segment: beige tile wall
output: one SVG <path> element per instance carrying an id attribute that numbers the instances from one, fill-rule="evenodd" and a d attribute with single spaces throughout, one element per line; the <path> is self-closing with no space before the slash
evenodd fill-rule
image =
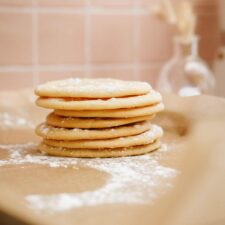
<path id="1" fill-rule="evenodd" d="M 172 37 L 175 32 L 171 27 L 153 18 L 149 10 L 156 0 L 0 0 L 0 90 L 27 87 L 37 83 L 52 79 L 75 76 L 113 77 L 117 78 L 146 80 L 154 84 L 160 69 L 165 61 L 172 55 Z M 219 39 L 219 35 L 216 0 L 195 0 L 195 6 L 199 21 L 197 30 L 201 37 L 200 53 L 209 63 L 214 59 Z"/>

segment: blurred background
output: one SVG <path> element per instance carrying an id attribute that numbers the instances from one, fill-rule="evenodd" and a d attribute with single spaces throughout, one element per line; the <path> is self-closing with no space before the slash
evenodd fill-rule
<path id="1" fill-rule="evenodd" d="M 173 38 L 176 33 L 176 28 L 155 17 L 152 13 L 152 8 L 159 0 L 0 0 L 0 90 L 16 89 L 29 87 L 48 80 L 77 76 L 82 77 L 108 77 L 135 80 L 145 80 L 155 86 L 160 70 L 173 53 Z M 224 57 L 225 31 L 225 0 L 193 0 L 193 4 L 197 19 L 196 32 L 200 36 L 199 54 L 209 65 L 219 83 L 216 94 L 223 95 L 225 87 L 225 68 Z M 180 0 L 172 0 L 172 4 Z"/>

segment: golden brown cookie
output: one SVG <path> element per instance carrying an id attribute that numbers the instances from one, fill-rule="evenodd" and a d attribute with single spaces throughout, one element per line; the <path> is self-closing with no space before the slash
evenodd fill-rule
<path id="1" fill-rule="evenodd" d="M 124 109 L 124 108 L 119 109 L 105 110 L 55 110 L 54 113 L 58 115 L 70 117 L 92 117 L 111 118 L 127 118 L 134 117 L 145 116 L 155 114 L 159 112 L 163 111 L 164 107 L 163 103 L 157 103 L 157 104 L 141 107 Z"/>
<path id="2" fill-rule="evenodd" d="M 150 129 L 151 127 L 151 123 L 146 121 L 143 122 L 139 122 L 134 124 L 121 126 L 113 128 L 95 129 L 86 129 L 76 128 L 72 129 L 64 128 L 57 128 L 43 123 L 36 127 L 36 134 L 42 137 L 47 139 L 64 140 L 81 140 L 88 139 L 86 140 L 93 139 L 108 139 L 112 138 L 129 136 L 139 134 L 144 132 Z"/>
<path id="3" fill-rule="evenodd" d="M 115 109 L 126 108 L 141 107 L 154 104 L 160 103 L 162 99 L 161 95 L 159 93 L 152 90 L 147 94 L 138 96 L 124 97 L 119 98 L 101 99 L 89 99 L 63 98 L 51 98 L 41 97 L 36 100 L 36 104 L 41 107 L 53 109 L 74 110 L 98 110 Z"/>
<path id="4" fill-rule="evenodd" d="M 131 156 L 145 154 L 149 152 L 153 151 L 161 147 L 160 141 L 156 141 L 147 145 L 143 145 L 132 147 L 124 148 L 106 149 L 72 149 L 59 147 L 55 147 L 47 145 L 43 143 L 41 143 L 38 147 L 40 151 L 49 155 L 55 156 L 68 157 L 92 158 L 99 158 L 114 157 Z"/>
<path id="5" fill-rule="evenodd" d="M 118 97 L 138 95 L 147 94 L 151 90 L 151 86 L 146 82 L 132 81 L 125 81 L 113 79 L 99 79 L 77 78 L 71 78 L 69 79 L 52 81 L 39 85 L 35 90 L 36 95 L 44 97 L 65 97 L 88 98 L 107 98 Z"/>
<path id="6" fill-rule="evenodd" d="M 151 129 L 147 131 L 137 135 L 130 136 L 111 139 L 99 140 L 86 140 L 66 141 L 60 141 L 48 139 L 44 139 L 43 142 L 45 144 L 56 147 L 75 148 L 77 148 L 84 149 L 82 148 L 91 149 L 114 148 L 127 147 L 150 144 L 163 135 L 163 131 L 160 127 L 156 125 L 152 125 Z"/>
<path id="7" fill-rule="evenodd" d="M 128 118 L 85 118 L 69 117 L 65 117 L 59 116 L 53 113 L 51 113 L 47 116 L 46 120 L 46 124 L 49 125 L 56 127 L 67 128 L 91 128 L 89 129 L 96 128 L 103 128 L 114 127 L 133 123 L 152 119 L 155 115 L 138 117 Z"/>

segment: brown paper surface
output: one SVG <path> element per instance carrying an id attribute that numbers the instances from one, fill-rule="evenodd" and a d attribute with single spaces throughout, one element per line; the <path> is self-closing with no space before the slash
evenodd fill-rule
<path id="1" fill-rule="evenodd" d="M 104 224 L 108 225 L 115 224 L 134 225 L 139 224 L 194 225 L 225 224 L 225 140 L 224 136 L 225 126 L 225 100 L 216 97 L 204 96 L 185 98 L 174 96 L 164 96 L 166 111 L 157 116 L 155 122 L 163 127 L 165 132 L 162 149 L 147 155 L 112 159 L 76 159 L 52 157 L 42 155 L 37 151 L 36 146 L 40 139 L 35 136 L 33 128 L 43 120 L 48 111 L 35 106 L 32 90 L 23 90 L 15 92 L 0 92 L 0 99 L 0 224 L 24 224 L 51 225 L 74 224 L 87 225 Z"/>

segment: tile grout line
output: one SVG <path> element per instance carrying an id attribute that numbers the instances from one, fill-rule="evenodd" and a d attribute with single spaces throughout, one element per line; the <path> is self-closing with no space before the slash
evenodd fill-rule
<path id="1" fill-rule="evenodd" d="M 37 1 L 36 0 L 32 0 L 32 5 L 33 9 L 32 16 L 32 76 L 33 86 L 36 86 L 39 82 L 39 74 L 38 67 L 39 63 L 38 48 L 38 15 L 35 9 L 36 9 L 37 5 Z"/>
<path id="2" fill-rule="evenodd" d="M 133 5 L 133 11 L 134 9 L 133 16 L 133 36 L 134 54 L 134 69 L 133 74 L 134 72 L 134 78 L 135 80 L 139 80 L 140 78 L 140 68 L 139 63 L 140 55 L 139 57 L 140 49 L 140 21 L 139 17 L 138 10 L 137 10 L 140 5 L 140 0 L 134 0 Z"/>
<path id="3" fill-rule="evenodd" d="M 33 13 L 33 11 L 37 12 L 40 14 L 52 14 L 50 13 L 57 14 L 84 14 L 86 9 L 81 7 L 68 8 L 50 7 L 39 7 L 34 10 L 32 6 L 31 7 L 27 6 L 26 7 L 6 6 L 0 6 L 0 12 L 3 13 Z M 133 15 L 134 11 L 133 7 L 126 9 L 117 8 L 113 9 L 114 8 L 96 7 L 91 7 L 89 10 L 91 15 L 92 14 L 103 15 L 105 16 L 110 15 Z M 144 15 L 148 15 L 149 13 L 149 7 L 139 6 L 140 7 L 136 7 L 136 14 Z M 198 15 L 213 15 L 216 13 L 206 12 L 199 12 Z M 91 0 L 87 0 L 85 1 L 89 1 Z"/>
<path id="4" fill-rule="evenodd" d="M 37 72 L 43 72 L 43 71 L 47 72 L 52 71 L 52 72 L 71 71 L 84 71 L 86 70 L 86 66 L 82 64 L 83 65 L 62 65 L 56 64 L 58 65 L 52 64 L 54 65 L 39 65 L 37 69 Z M 89 64 L 89 69 L 92 70 L 111 70 L 130 69 L 134 69 L 135 65 L 133 62 L 125 64 L 124 63 L 120 64 Z M 0 66 L 0 72 L 5 72 L 3 73 L 12 72 L 32 72 L 34 67 L 32 66 L 34 65 L 28 66 L 23 66 L 17 65 L 19 66 L 13 65 L 15 66 Z M 157 61 L 159 62 L 143 63 L 139 63 L 139 69 L 152 68 L 157 68 L 163 65 L 165 61 Z"/>
<path id="5" fill-rule="evenodd" d="M 110 15 L 126 15 L 133 14 L 133 8 L 115 8 L 95 7 L 90 7 L 90 0 L 85 0 L 86 4 L 89 8 L 90 14 Z M 35 9 L 38 13 L 44 13 L 42 14 L 49 13 L 47 14 L 56 13 L 75 14 L 84 14 L 87 8 L 88 7 L 75 7 L 71 8 L 55 7 L 44 7 L 42 6 Z M 0 6 L 0 12 L 4 12 L 25 13 L 32 13 L 33 11 L 33 7 L 28 7 L 30 6 L 25 7 L 7 6 Z M 147 13 L 145 12 L 149 11 L 142 7 L 138 9 L 139 14 L 140 13 Z"/>
<path id="6" fill-rule="evenodd" d="M 86 77 L 90 77 L 91 75 L 90 63 L 91 61 L 91 23 L 90 6 L 90 0 L 85 0 L 85 4 L 84 23 L 85 34 L 84 35 L 84 53 L 85 71 L 85 75 Z"/>

